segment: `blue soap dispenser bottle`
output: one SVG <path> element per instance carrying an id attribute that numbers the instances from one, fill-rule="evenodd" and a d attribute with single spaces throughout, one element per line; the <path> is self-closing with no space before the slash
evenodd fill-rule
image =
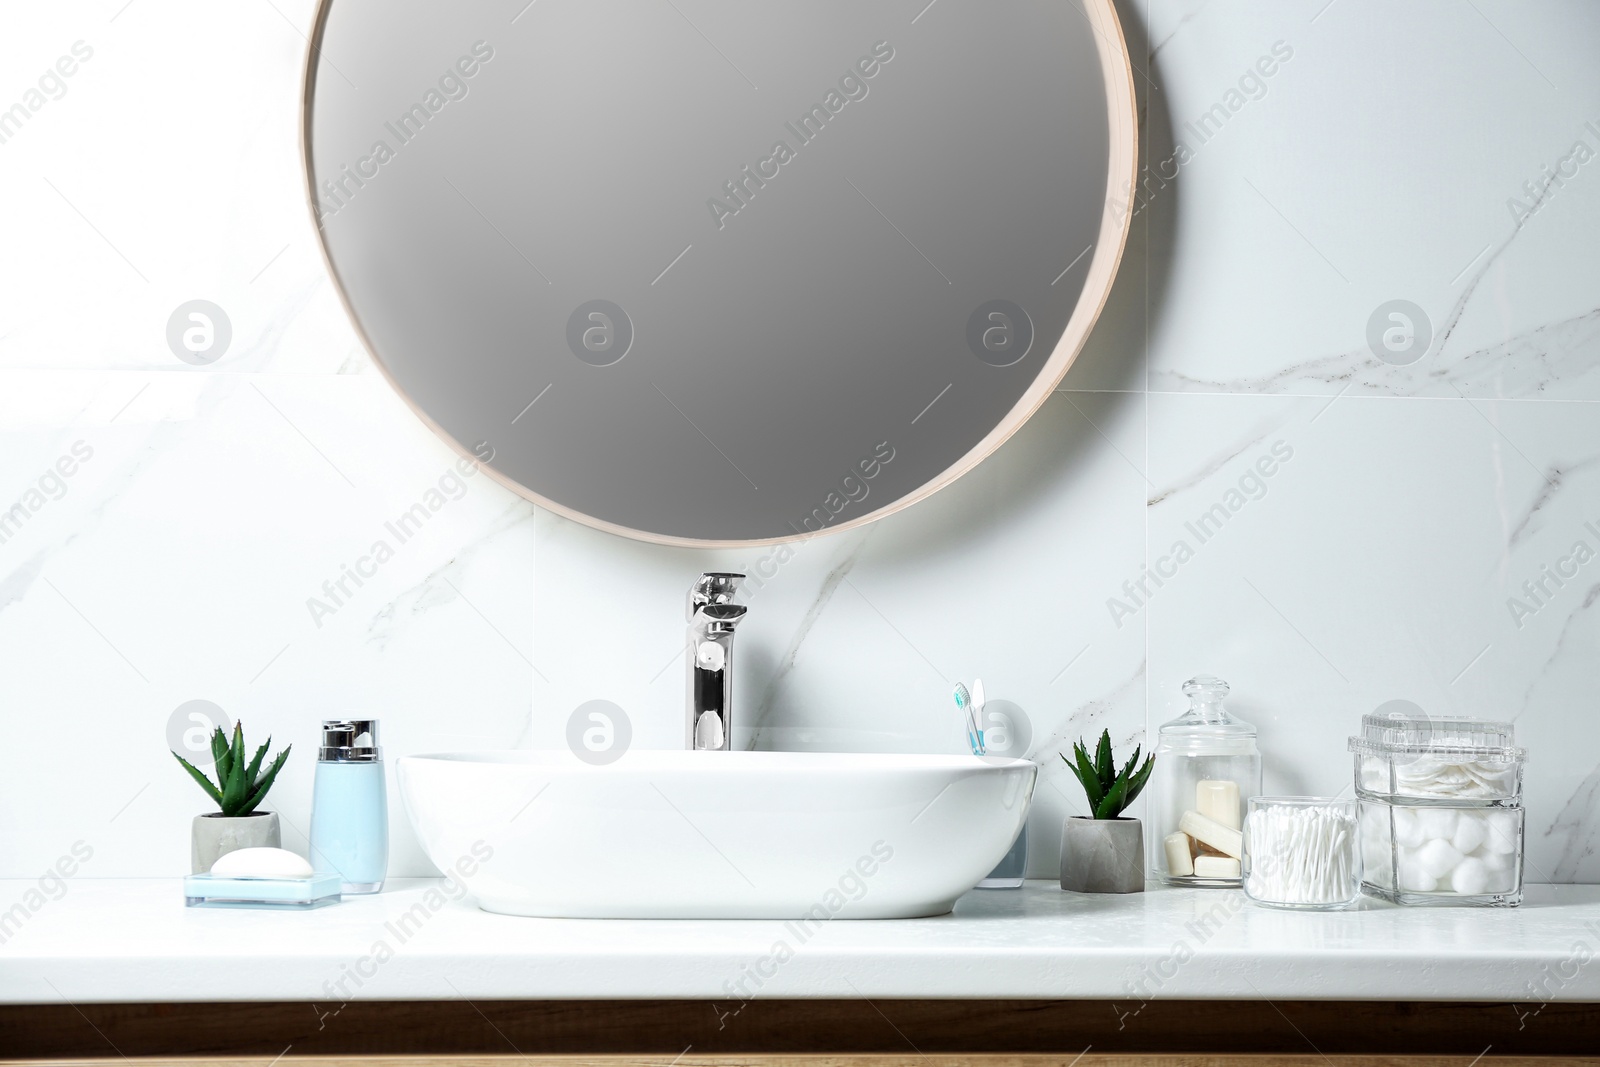
<path id="1" fill-rule="evenodd" d="M 344 894 L 367 894 L 381 891 L 386 875 L 388 856 L 388 827 L 385 776 L 378 739 L 377 720 L 324 720 L 315 773 L 310 835 L 311 862 L 316 871 L 340 874 Z"/>

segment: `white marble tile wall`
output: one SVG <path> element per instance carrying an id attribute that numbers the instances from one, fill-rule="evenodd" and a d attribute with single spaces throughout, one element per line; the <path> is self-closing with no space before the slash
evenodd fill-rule
<path id="1" fill-rule="evenodd" d="M 1600 878 L 1599 556 L 1525 612 L 1507 602 L 1581 543 L 1600 553 L 1600 165 L 1600 10 L 1587 3 L 1153 0 L 1121 5 L 1138 72 L 1148 165 L 1129 251 L 1105 318 L 1063 388 L 1008 446 L 953 488 L 874 527 L 803 545 L 756 594 L 741 642 L 744 743 L 762 747 L 959 751 L 949 683 L 975 676 L 1026 713 L 1045 774 L 1034 821 L 1033 873 L 1052 871 L 1059 820 L 1082 805 L 1053 753 L 1101 727 L 1129 747 L 1181 710 L 1178 683 L 1200 669 L 1231 679 L 1239 712 L 1260 724 L 1272 790 L 1339 791 L 1350 776 L 1344 741 L 1363 712 L 1396 697 L 1437 710 L 1514 718 L 1529 747 L 1530 875 L 1538 881 Z M 184 700 L 206 699 L 297 750 L 274 794 L 291 848 L 304 845 L 316 720 L 359 710 L 382 716 L 390 756 L 444 748 L 560 745 L 569 712 L 598 697 L 628 710 L 639 746 L 676 746 L 681 728 L 681 596 L 701 568 L 756 565 L 765 551 L 696 552 L 624 542 L 541 512 L 480 476 L 451 484 L 452 457 L 392 394 L 361 351 L 320 265 L 296 175 L 296 92 L 311 0 L 99 0 L 10 6 L 0 16 L 0 109 L 21 101 L 61 56 L 80 57 L 0 146 L 0 508 L 25 501 L 28 521 L 0 544 L 0 877 L 31 877 L 81 839 L 94 848 L 85 876 L 165 876 L 185 869 L 188 818 L 204 804 L 165 751 L 168 718 Z M 444 477 L 449 503 L 331 615 L 314 619 L 306 603 Z M 175 360 L 164 337 L 172 309 L 199 297 L 225 308 L 234 338 L 222 361 L 200 368 Z M 1377 358 L 1367 340 L 1374 311 L 1400 299 L 1426 315 L 1427 355 L 1404 367 Z M 1135 605 L 1121 590 L 1189 535 L 1185 523 L 1220 502 L 1238 507 L 1149 599 Z M 403 818 L 396 820 L 394 874 L 428 870 Z M 1254 482 L 1247 473 L 1276 448 L 1274 475 Z"/>

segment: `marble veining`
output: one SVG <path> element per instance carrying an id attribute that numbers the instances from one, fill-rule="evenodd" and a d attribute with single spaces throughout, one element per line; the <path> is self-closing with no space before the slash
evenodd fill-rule
<path id="1" fill-rule="evenodd" d="M 1600 308 L 1561 321 L 1542 325 L 1499 343 L 1453 356 L 1423 371 L 1386 364 L 1364 346 L 1286 366 L 1265 377 L 1204 379 L 1174 372 L 1156 372 L 1150 386 L 1168 391 L 1207 391 L 1280 395 L 1305 394 L 1332 387 L 1357 395 L 1446 398 L 1462 396 L 1485 399 L 1561 399 L 1544 395 L 1556 384 L 1574 385 L 1593 373 L 1600 360 Z M 1441 357 L 1442 340 L 1435 339 L 1434 356 Z"/>
<path id="2" fill-rule="evenodd" d="M 791 637 L 760 697 L 756 712 L 750 723 L 751 735 L 746 747 L 756 749 L 782 746 L 766 744 L 766 724 L 778 693 L 794 669 L 800 650 L 812 628 L 858 561 L 872 533 L 872 527 L 846 535 L 839 551 L 840 559 L 824 576 L 815 596 Z M 785 561 L 783 553 L 806 550 L 809 546 L 803 544 L 798 546 L 786 546 L 766 557 L 773 560 L 772 567 L 782 567 Z M 756 589 L 747 593 L 743 601 L 759 607 Z M 757 582 L 762 582 L 765 566 L 751 568 Z"/>
<path id="3" fill-rule="evenodd" d="M 1164 503 L 1181 494 L 1206 483 L 1227 465 L 1247 452 L 1258 449 L 1267 437 L 1283 426 L 1283 419 L 1275 418 L 1251 427 L 1223 452 L 1207 457 L 1202 466 L 1152 494 L 1147 501 L 1147 506 L 1154 507 Z"/>
<path id="4" fill-rule="evenodd" d="M 421 581 L 378 607 L 372 614 L 368 626 L 369 639 L 380 652 L 392 636 L 404 628 L 412 618 L 433 608 L 464 600 L 456 585 L 473 566 L 477 558 L 492 550 L 499 536 L 511 530 L 537 522 L 542 514 L 531 503 L 515 500 L 510 502 L 493 522 L 444 563 L 428 573 Z"/>

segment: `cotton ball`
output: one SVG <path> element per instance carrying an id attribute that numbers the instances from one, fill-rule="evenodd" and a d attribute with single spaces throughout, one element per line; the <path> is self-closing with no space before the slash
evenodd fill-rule
<path id="1" fill-rule="evenodd" d="M 1358 818 L 1360 832 L 1363 841 L 1369 843 L 1382 843 L 1387 837 L 1387 829 L 1382 810 L 1375 808 L 1362 810 Z"/>
<path id="2" fill-rule="evenodd" d="M 1403 891 L 1422 893 L 1427 893 L 1435 891 L 1438 884 L 1436 880 L 1420 872 L 1413 871 L 1409 876 L 1400 879 L 1400 887 Z"/>
<path id="3" fill-rule="evenodd" d="M 1516 873 L 1513 867 L 1497 868 L 1485 863 L 1486 881 L 1484 892 L 1493 893 L 1508 893 L 1514 890 L 1516 883 Z"/>
<path id="4" fill-rule="evenodd" d="M 1437 887 L 1437 879 L 1422 868 L 1415 852 L 1407 851 L 1400 856 L 1399 887 L 1403 890 L 1411 892 L 1433 892 Z"/>
<path id="5" fill-rule="evenodd" d="M 1425 840 L 1448 842 L 1454 834 L 1459 815 L 1455 809 L 1445 808 L 1422 808 L 1415 813 Z"/>
<path id="6" fill-rule="evenodd" d="M 1490 881 L 1490 872 L 1481 860 L 1465 857 L 1455 869 L 1451 877 L 1450 884 L 1455 893 L 1463 895 L 1477 895 L 1485 892 Z"/>
<path id="7" fill-rule="evenodd" d="M 1463 812 L 1458 820 L 1455 831 L 1450 840 L 1453 847 L 1462 854 L 1472 853 L 1484 842 L 1488 832 L 1486 820 L 1481 814 L 1470 812 Z"/>
<path id="8" fill-rule="evenodd" d="M 1373 839 L 1369 836 L 1364 836 L 1361 845 L 1362 856 L 1365 864 L 1370 866 L 1375 864 L 1383 858 L 1388 850 L 1382 843 Z"/>
<path id="9" fill-rule="evenodd" d="M 1453 848 L 1447 840 L 1432 839 L 1415 851 L 1415 862 L 1418 868 L 1434 879 L 1441 879 L 1459 864 L 1463 858 L 1460 852 Z"/>
<path id="10" fill-rule="evenodd" d="M 1514 854 L 1518 849 L 1519 826 L 1516 812 L 1493 812 L 1487 816 L 1485 848 L 1491 851 L 1504 854 Z"/>
<path id="11" fill-rule="evenodd" d="M 1486 842 L 1471 859 L 1482 863 L 1486 871 L 1487 883 L 1484 892 L 1499 893 L 1510 892 L 1515 888 L 1517 857 L 1515 853 L 1505 853 L 1496 851 Z"/>
<path id="12" fill-rule="evenodd" d="M 1363 865 L 1369 878 L 1386 882 L 1392 880 L 1392 854 L 1387 842 L 1363 841 L 1362 848 Z"/>
<path id="13" fill-rule="evenodd" d="M 1403 807 L 1392 808 L 1396 843 L 1402 847 L 1413 848 L 1421 845 L 1425 839 L 1422 822 L 1414 810 Z"/>
<path id="14" fill-rule="evenodd" d="M 1498 852 L 1486 842 L 1473 857 L 1483 862 L 1487 869 L 1494 872 L 1510 871 L 1514 864 L 1514 855 L 1510 853 Z"/>

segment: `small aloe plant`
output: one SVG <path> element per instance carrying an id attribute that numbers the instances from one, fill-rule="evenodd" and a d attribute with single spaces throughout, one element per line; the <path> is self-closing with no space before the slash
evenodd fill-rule
<path id="1" fill-rule="evenodd" d="M 1119 773 L 1115 768 L 1109 730 L 1102 734 L 1093 760 L 1081 740 L 1074 745 L 1074 759 L 1061 756 L 1085 789 L 1092 817 L 1097 820 L 1116 819 L 1135 800 L 1147 782 L 1153 766 L 1153 756 L 1146 757 L 1142 766 L 1137 766 L 1141 750 L 1138 746 L 1132 757 Z"/>
<path id="2" fill-rule="evenodd" d="M 225 818 L 250 815 L 265 798 L 276 776 L 292 750 L 292 745 L 277 755 L 264 774 L 260 773 L 263 760 L 271 743 L 271 738 L 256 751 L 253 758 L 246 764 L 242 724 L 235 724 L 231 744 L 219 726 L 210 740 L 217 778 L 215 785 L 197 768 L 174 752 L 174 756 L 217 805 Z"/>

